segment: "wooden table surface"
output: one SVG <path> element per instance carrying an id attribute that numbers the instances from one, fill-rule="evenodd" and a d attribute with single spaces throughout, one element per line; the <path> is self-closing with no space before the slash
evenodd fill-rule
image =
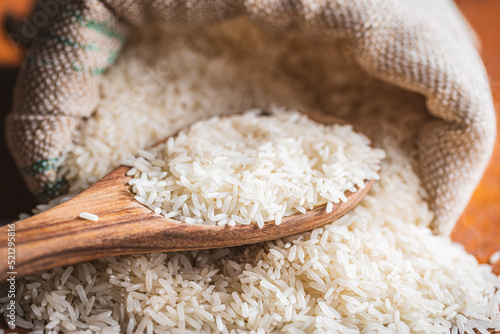
<path id="1" fill-rule="evenodd" d="M 487 169 L 468 206 L 456 226 L 452 234 L 453 239 L 463 244 L 468 251 L 476 256 L 480 262 L 485 263 L 493 252 L 500 251 L 500 136 L 497 136 L 494 152 Z M 497 114 L 497 129 L 500 122 L 500 6 L 500 0 L 457 0 L 457 3 L 481 40 L 481 55 L 489 75 Z M 500 260 L 493 267 L 495 274 L 500 274 Z"/>
<path id="2" fill-rule="evenodd" d="M 497 137 L 496 147 L 493 157 L 488 168 L 469 205 L 452 233 L 452 238 L 465 246 L 468 251 L 476 256 L 480 262 L 486 262 L 493 252 L 500 250 L 500 141 Z M 22 48 L 14 47 L 12 42 L 0 28 L 0 125 L 2 133 L 0 140 L 0 155 L 3 163 L 0 171 L 1 175 L 9 175 L 8 186 L 2 185 L 0 192 L 0 201 L 2 205 L 0 213 L 0 219 L 15 218 L 19 212 L 28 210 L 34 205 L 34 200 L 24 186 L 19 175 L 14 171 L 15 167 L 6 150 L 3 132 L 4 127 L 3 120 L 5 114 L 10 108 L 12 87 L 15 77 L 15 67 L 19 65 L 23 55 Z M 497 115 L 500 120 L 500 109 L 497 105 L 500 101 L 500 0 L 455 0 L 477 33 L 482 43 L 481 53 L 486 67 L 490 76 L 492 88 L 497 107 Z M 3 18 L 6 13 L 19 17 L 28 13 L 34 0 L 0 0 L 0 24 L 3 28 Z M 495 273 L 500 274 L 500 260 L 494 266 Z"/>

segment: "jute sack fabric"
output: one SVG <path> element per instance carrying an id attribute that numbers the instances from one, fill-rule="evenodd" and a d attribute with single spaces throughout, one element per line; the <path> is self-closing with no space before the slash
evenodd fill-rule
<path id="1" fill-rule="evenodd" d="M 496 121 L 488 79 L 466 23 L 450 0 L 349 0 L 152 0 L 82 0 L 70 2 L 59 0 L 57 14 L 49 25 L 33 41 L 21 70 L 15 91 L 14 108 L 6 119 L 8 144 L 29 187 L 42 202 L 65 190 L 65 181 L 57 172 L 62 156 L 82 118 L 91 116 L 99 100 L 99 84 L 102 73 L 113 63 L 125 41 L 129 31 L 150 22 L 161 21 L 172 26 L 209 24 L 237 15 L 246 15 L 258 27 L 273 33 L 279 33 L 291 29 L 299 29 L 309 38 L 329 42 L 341 42 L 349 47 L 350 57 L 370 75 L 405 89 L 419 93 L 426 97 L 428 112 L 435 117 L 420 129 L 415 140 L 419 172 L 430 199 L 430 204 L 436 215 L 432 228 L 436 234 L 448 234 L 466 205 L 488 162 L 495 141 Z"/>

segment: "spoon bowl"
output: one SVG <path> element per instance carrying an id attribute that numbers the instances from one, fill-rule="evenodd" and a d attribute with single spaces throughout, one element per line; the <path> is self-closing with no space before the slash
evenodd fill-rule
<path id="1" fill-rule="evenodd" d="M 273 240 L 297 234 L 322 226 L 339 218 L 356 206 L 370 190 L 373 180 L 365 181 L 365 186 L 355 192 L 346 192 L 347 201 L 334 204 L 332 212 L 326 213 L 326 205 L 319 206 L 311 210 L 282 218 L 281 224 L 277 225 L 272 221 L 266 222 L 261 229 L 256 224 L 229 226 L 187 224 L 157 214 L 135 200 L 128 183 L 132 177 L 127 175 L 130 167 L 120 166 L 89 188 L 71 199 L 49 210 L 12 224 L 0 227 L 0 235 L 8 236 L 9 230 L 15 230 L 15 246 L 9 245 L 7 237 L 0 239 L 0 248 L 3 260 L 0 264 L 0 279 L 3 280 L 14 274 L 20 277 L 52 268 L 105 257 L 137 253 L 182 251 L 237 246 Z M 312 114 L 307 115 L 312 119 L 320 122 L 345 124 L 345 122 L 329 116 Z M 97 221 L 87 220 L 78 216 L 83 212 L 89 212 L 100 217 Z M 6 260 L 14 253 L 14 266 Z"/>

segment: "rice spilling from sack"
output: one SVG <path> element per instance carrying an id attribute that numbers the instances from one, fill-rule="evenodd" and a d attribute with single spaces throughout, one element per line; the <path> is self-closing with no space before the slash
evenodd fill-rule
<path id="1" fill-rule="evenodd" d="M 114 68 L 105 75 L 101 103 L 96 113 L 83 125 L 67 159 L 67 175 L 76 193 L 119 165 L 119 161 L 190 124 L 217 114 L 237 113 L 252 108 L 267 108 L 273 103 L 300 109 L 333 113 L 350 121 L 385 150 L 387 157 L 382 163 L 380 177 L 364 200 L 348 215 L 321 228 L 289 238 L 237 248 L 171 253 L 140 254 L 108 258 L 55 269 L 27 277 L 18 283 L 17 297 L 18 326 L 38 332 L 153 333 L 240 333 L 244 332 L 265 333 L 409 333 L 473 333 L 473 327 L 485 334 L 487 328 L 499 329 L 500 281 L 487 265 L 479 265 L 474 257 L 448 238 L 432 235 L 428 225 L 433 218 L 425 200 L 426 196 L 412 167 L 414 133 L 428 116 L 423 98 L 368 77 L 335 45 L 314 44 L 294 33 L 278 36 L 267 35 L 254 28 L 244 18 L 187 32 L 174 32 L 158 27 L 147 29 L 135 37 Z M 42 210 L 72 196 L 68 195 L 38 209 Z M 5 313 L 8 300 L 2 296 L 0 310 Z"/>
<path id="2" fill-rule="evenodd" d="M 139 150 L 139 156 L 125 163 L 132 167 L 127 174 L 135 176 L 129 182 L 137 200 L 157 213 L 186 223 L 235 226 L 256 223 L 261 229 L 265 222 L 272 220 L 279 226 L 282 218 L 326 204 L 326 212 L 331 214 L 334 203 L 347 202 L 347 192 L 354 193 L 365 186 L 365 181 L 377 179 L 381 161 L 385 156 L 384 151 L 370 147 L 370 140 L 363 135 L 355 132 L 350 125 L 317 123 L 301 113 L 275 107 L 264 114 L 259 110 L 248 111 L 244 114 L 213 118 L 199 122 L 171 137 L 166 142 L 147 150 Z"/>

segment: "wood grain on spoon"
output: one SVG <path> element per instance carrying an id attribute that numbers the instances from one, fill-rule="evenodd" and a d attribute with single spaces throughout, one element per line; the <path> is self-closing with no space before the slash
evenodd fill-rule
<path id="1" fill-rule="evenodd" d="M 18 278 L 27 275 L 60 266 L 111 256 L 138 253 L 193 250 L 237 246 L 282 238 L 304 232 L 326 224 L 342 216 L 358 204 L 369 191 L 373 181 L 365 181 L 365 187 L 355 192 L 346 192 L 347 202 L 335 203 L 331 213 L 326 213 L 326 204 L 304 213 L 282 218 L 282 223 L 278 227 L 273 221 L 267 222 L 261 230 L 256 224 L 238 225 L 233 227 L 213 225 L 197 225 L 182 223 L 157 214 L 135 200 L 128 183 L 132 177 L 126 175 L 130 167 L 120 166 L 91 187 L 70 200 L 42 213 L 15 223 L 15 269 L 11 270 L 7 265 L 8 242 L 6 237 L 0 240 L 0 249 L 2 256 L 0 267 L 0 280 L 5 280 L 13 270 Z M 326 123 L 345 123 L 335 118 L 327 116 L 310 115 L 312 119 Z M 99 217 L 98 221 L 87 220 L 79 217 L 81 212 L 88 212 Z M 0 228 L 0 235 L 8 236 L 9 225 Z"/>

